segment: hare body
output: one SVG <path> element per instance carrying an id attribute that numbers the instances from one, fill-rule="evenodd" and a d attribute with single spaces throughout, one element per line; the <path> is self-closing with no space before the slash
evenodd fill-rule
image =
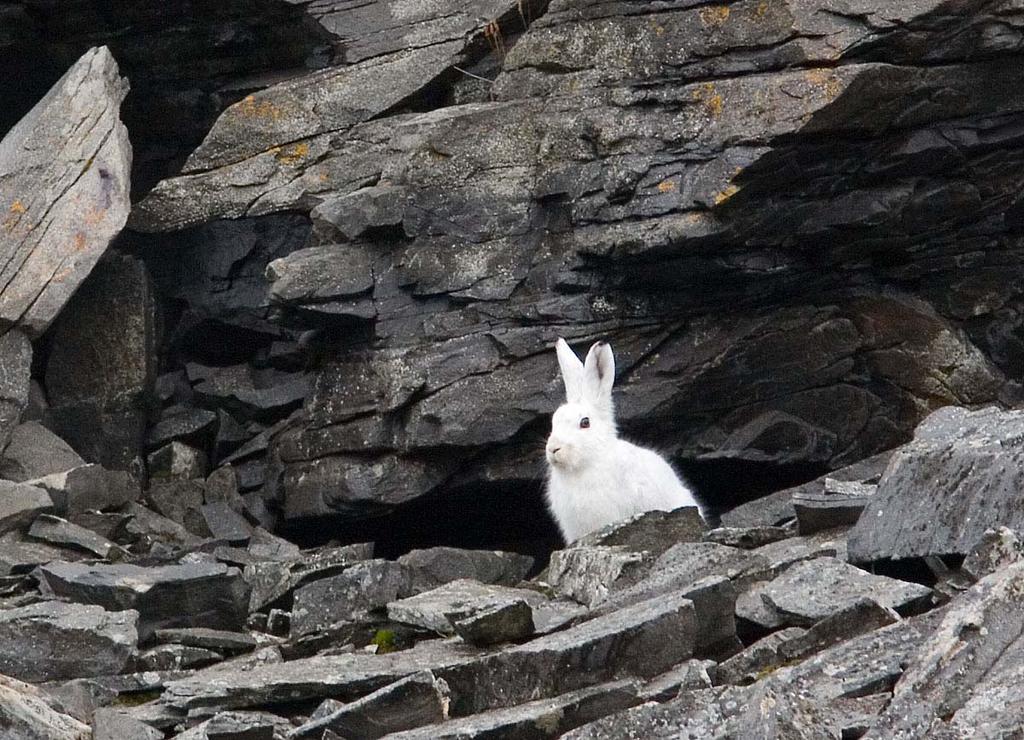
<path id="1" fill-rule="evenodd" d="M 548 468 L 547 500 L 549 509 L 568 543 L 605 526 L 651 510 L 670 510 L 685 506 L 701 507 L 668 462 L 655 452 L 618 438 L 614 418 L 611 390 L 614 377 L 614 360 L 610 346 L 600 342 L 591 347 L 585 364 L 581 363 L 565 342 L 559 339 L 557 350 L 568 401 L 555 412 L 546 449 Z"/>

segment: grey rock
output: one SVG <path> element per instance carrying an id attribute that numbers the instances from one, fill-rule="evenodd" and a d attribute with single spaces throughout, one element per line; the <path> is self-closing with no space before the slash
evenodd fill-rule
<path id="1" fill-rule="evenodd" d="M 112 708 L 101 708 L 96 710 L 92 720 L 92 733 L 93 740 L 124 740 L 128 738 L 135 740 L 163 740 L 164 735 L 161 731 L 131 717 L 122 711 Z"/>
<path id="2" fill-rule="evenodd" d="M 276 740 L 289 726 L 287 721 L 266 712 L 220 712 L 213 717 L 175 736 L 175 740 Z"/>
<path id="3" fill-rule="evenodd" d="M 472 579 L 482 583 L 515 586 L 524 578 L 533 565 L 533 558 L 513 552 L 462 549 L 449 547 L 434 547 L 429 549 L 414 550 L 398 558 L 399 563 L 409 568 L 416 590 L 426 590 L 459 579 Z"/>
<path id="4" fill-rule="evenodd" d="M 543 605 L 548 600 L 542 594 L 533 591 L 489 584 L 482 584 L 473 580 L 461 579 L 410 597 L 387 603 L 388 620 L 412 625 L 446 635 L 454 634 L 453 620 L 459 620 L 498 607 L 506 607 L 524 601 L 532 607 Z"/>
<path id="5" fill-rule="evenodd" d="M 694 691 L 713 687 L 711 676 L 717 668 L 716 661 L 691 659 L 670 670 L 652 679 L 643 685 L 638 696 L 645 702 L 650 701 L 663 702 L 673 698 L 683 691 Z"/>
<path id="6" fill-rule="evenodd" d="M 184 526 L 195 525 L 199 510 L 205 501 L 205 492 L 201 481 L 176 478 L 151 480 L 146 495 L 147 503 L 158 513 Z"/>
<path id="7" fill-rule="evenodd" d="M 246 503 L 239 492 L 237 474 L 232 466 L 226 465 L 216 469 L 207 477 L 204 487 L 204 500 L 207 504 L 226 503 L 236 512 L 243 513 L 247 510 Z"/>
<path id="8" fill-rule="evenodd" d="M 609 597 L 611 592 L 632 586 L 644 577 L 651 568 L 653 557 L 645 552 L 634 552 L 620 546 L 578 546 L 552 553 L 547 572 L 547 579 L 557 593 L 574 599 L 591 608 Z"/>
<path id="9" fill-rule="evenodd" d="M 981 539 L 963 561 L 961 569 L 967 576 L 976 581 L 1024 558 L 1024 543 L 1018 533 L 1006 527 L 1001 526 L 985 532 Z"/>
<path id="10" fill-rule="evenodd" d="M 911 658 L 905 672 L 894 688 L 892 701 L 866 737 L 926 737 L 946 731 L 951 737 L 981 717 L 987 736 L 998 736 L 1013 726 L 1019 701 L 1020 656 L 1023 648 L 1021 638 L 1021 615 L 1016 606 L 1024 578 L 1024 563 L 1015 563 L 986 577 L 948 605 L 938 626 Z"/>
<path id="11" fill-rule="evenodd" d="M 250 634 L 241 632 L 233 632 L 199 627 L 201 628 L 176 628 L 156 630 L 154 634 L 156 641 L 176 643 L 187 646 L 217 650 L 226 653 L 242 652 L 254 649 L 258 644 L 257 640 Z"/>
<path id="12" fill-rule="evenodd" d="M 38 541 L 32 540 L 17 532 L 10 532 L 0 537 L 0 572 L 7 574 L 16 574 L 32 572 L 36 566 L 53 561 L 64 560 L 76 560 L 85 558 L 85 554 L 80 551 L 57 547 Z"/>
<path id="13" fill-rule="evenodd" d="M 898 622 L 901 618 L 894 609 L 883 606 L 869 598 L 861 598 L 817 622 L 800 635 L 793 636 L 780 646 L 778 651 L 781 658 L 787 662 L 795 661 L 845 640 Z"/>
<path id="14" fill-rule="evenodd" d="M 291 617 L 291 634 L 293 638 L 312 633 L 338 622 L 365 619 L 375 610 L 382 610 L 389 603 L 411 592 L 410 578 L 407 569 L 401 564 L 385 560 L 371 560 L 351 565 L 338 575 L 320 579 L 296 589 Z"/>
<path id="15" fill-rule="evenodd" d="M 302 559 L 295 558 L 291 548 L 283 550 L 276 544 L 272 544 L 272 552 L 260 554 L 266 562 L 247 565 L 244 570 L 244 578 L 251 588 L 249 612 L 261 611 L 305 582 L 340 573 L 353 564 L 371 558 L 373 553 L 373 543 L 360 543 L 334 548 L 326 548 L 304 553 Z"/>
<path id="16" fill-rule="evenodd" d="M 239 570 L 214 563 L 143 567 L 126 564 L 109 565 L 101 564 L 90 565 L 55 562 L 40 567 L 41 587 L 47 593 L 81 603 L 95 603 L 110 609 L 134 609 L 139 612 L 139 633 L 143 641 L 157 629 L 176 627 L 206 627 L 231 630 L 240 628 L 245 622 L 249 593 Z"/>
<path id="17" fill-rule="evenodd" d="M 69 521 L 111 541 L 123 541 L 125 537 L 126 525 L 131 518 L 129 514 L 122 512 L 112 512 L 84 511 L 70 517 Z"/>
<path id="18" fill-rule="evenodd" d="M 244 418 L 260 419 L 283 414 L 300 406 L 310 391 L 309 379 L 302 373 L 277 373 L 258 375 L 246 364 L 226 367 L 208 367 L 191 363 L 187 367 L 189 378 L 194 384 L 193 390 L 199 400 L 225 409 Z"/>
<path id="19" fill-rule="evenodd" d="M 879 483 L 878 492 L 871 500 L 858 523 L 850 533 L 849 545 L 850 559 L 855 562 L 929 555 L 967 554 L 991 527 L 1001 525 L 1018 529 L 1022 524 L 1015 506 L 1018 476 L 1024 454 L 1019 440 L 1024 438 L 1024 411 L 1003 412 L 993 408 L 973 412 L 960 407 L 947 407 L 934 412 L 916 430 L 914 440 L 895 454 Z"/>
<path id="20" fill-rule="evenodd" d="M 148 468 L 152 478 L 181 478 L 190 479 L 205 478 L 207 465 L 206 455 L 202 451 L 178 441 L 172 441 L 148 455 L 147 460 Z"/>
<path id="21" fill-rule="evenodd" d="M 148 649 L 138 655 L 136 659 L 137 669 L 145 671 L 180 671 L 222 661 L 224 657 L 221 653 L 203 648 L 178 644 L 165 644 Z"/>
<path id="22" fill-rule="evenodd" d="M 18 482 L 46 476 L 55 473 L 60 473 L 85 464 L 84 460 L 66 443 L 36 421 L 28 421 L 14 427 L 9 443 L 0 456 L 0 478 Z"/>
<path id="23" fill-rule="evenodd" d="M 809 536 L 795 537 L 778 541 L 755 549 L 751 551 L 768 563 L 766 573 L 775 575 L 797 562 L 823 557 L 830 557 L 846 562 L 847 556 L 846 530 L 822 531 Z"/>
<path id="24" fill-rule="evenodd" d="M 459 618 L 449 618 L 456 633 L 467 643 L 480 647 L 485 647 L 505 642 L 520 641 L 532 636 L 535 631 L 532 608 L 526 600 L 519 600 L 514 602 L 492 606 Z"/>
<path id="25" fill-rule="evenodd" d="M 247 543 L 252 535 L 253 528 L 241 513 L 236 510 L 227 502 L 217 502 L 203 505 L 200 511 L 206 526 L 214 538 L 234 543 Z"/>
<path id="26" fill-rule="evenodd" d="M 256 558 L 263 560 L 296 561 L 301 558 L 301 552 L 298 546 L 261 528 L 254 528 L 247 547 L 247 552 Z M 358 552 L 362 555 L 362 559 L 369 559 L 373 557 L 373 551 L 372 544 L 359 544 L 357 545 L 346 546 L 345 550 L 350 553 Z"/>
<path id="27" fill-rule="evenodd" d="M 327 729 L 343 737 L 378 738 L 386 735 L 448 720 L 448 685 L 427 670 L 392 683 L 358 700 L 329 711 L 316 710 L 322 715 L 296 728 L 289 737 L 300 738 L 320 739 Z"/>
<path id="28" fill-rule="evenodd" d="M 72 516 L 85 511 L 102 511 L 119 508 L 138 499 L 140 494 L 138 482 L 127 472 L 119 470 L 108 470 L 97 464 L 90 464 L 27 481 L 26 483 L 46 490 L 51 496 L 58 513 L 65 516 Z"/>
<path id="29" fill-rule="evenodd" d="M 714 674 L 716 684 L 726 684 L 743 685 L 753 683 L 776 668 L 786 663 L 787 659 L 780 654 L 780 648 L 788 642 L 805 634 L 806 630 L 799 627 L 789 627 L 770 634 L 758 640 L 716 667 Z"/>
<path id="30" fill-rule="evenodd" d="M 617 681 L 565 693 L 555 698 L 532 701 L 510 708 L 493 710 L 431 726 L 395 734 L 395 740 L 413 740 L 489 738 L 507 738 L 511 740 L 557 737 L 574 728 L 603 716 L 619 711 L 639 703 L 636 681 Z"/>
<path id="31" fill-rule="evenodd" d="M 144 551 L 149 551 L 154 544 L 161 543 L 179 547 L 194 546 L 200 542 L 200 538 L 190 532 L 181 525 L 173 520 L 156 513 L 138 503 L 131 503 L 124 510 L 131 517 L 125 524 L 126 536 L 133 540 Z"/>
<path id="32" fill-rule="evenodd" d="M 15 329 L 7 329 L 0 336 L 0 452 L 3 452 L 29 403 L 30 377 L 32 358 L 32 347 L 27 335 Z"/>
<path id="33" fill-rule="evenodd" d="M 88 725 L 56 709 L 47 695 L 38 688 L 3 675 L 0 679 L 0 725 L 12 740 L 89 740 L 91 733 Z"/>
<path id="34" fill-rule="evenodd" d="M 791 501 L 797 517 L 799 534 L 806 535 L 843 526 L 851 526 L 855 524 L 874 492 L 874 486 L 851 483 L 845 484 L 848 490 L 841 493 L 827 490 L 830 479 L 826 479 L 826 492 L 822 494 L 801 493 L 793 495 Z M 853 490 L 849 490 L 853 486 L 864 486 Z"/>
<path id="35" fill-rule="evenodd" d="M 124 669 L 138 642 L 137 626 L 139 615 L 132 610 L 111 612 L 94 605 L 68 604 L 53 601 L 0 611 L 0 671 L 6 675 L 32 682 L 78 678 L 119 672 Z"/>
<path id="36" fill-rule="evenodd" d="M 83 722 L 92 722 L 95 713 L 98 709 L 109 706 L 118 696 L 118 692 L 108 686 L 103 685 L 100 680 L 88 678 L 70 680 L 56 685 L 49 685 L 48 690 L 50 695 L 62 711 Z"/>
<path id="37" fill-rule="evenodd" d="M 28 531 L 28 536 L 59 546 L 71 547 L 85 551 L 101 558 L 113 560 L 124 559 L 127 554 L 121 547 L 90 530 L 60 518 L 44 514 L 36 517 Z"/>
<path id="38" fill-rule="evenodd" d="M 764 525 L 753 527 L 720 527 L 706 532 L 703 540 L 726 546 L 744 549 L 753 549 L 791 537 L 795 534 L 791 528 L 777 526 Z"/>
<path id="39" fill-rule="evenodd" d="M 128 89 L 108 48 L 90 48 L 54 85 L 47 94 L 0 142 L 0 197 L 7 225 L 0 243 L 0 262 L 5 266 L 0 274 L 0 323 L 18 324 L 36 337 L 46 329 L 77 289 L 126 222 L 129 210 L 129 176 L 132 154 L 127 132 L 117 115 Z"/>
<path id="40" fill-rule="evenodd" d="M 904 613 L 920 605 L 931 593 L 931 588 L 882 576 L 873 575 L 833 558 L 824 557 L 795 564 L 768 584 L 762 593 L 762 600 L 789 624 L 807 626 L 852 606 L 858 599 L 866 597 L 885 607 Z"/>
<path id="41" fill-rule="evenodd" d="M 45 379 L 50 405 L 45 417 L 47 425 L 89 461 L 100 463 L 111 469 L 128 469 L 134 459 L 143 455 L 147 407 L 154 386 L 156 369 L 156 300 L 146 267 L 141 260 L 113 252 L 99 263 L 70 300 L 54 325 L 51 351 L 47 362 Z"/>
<path id="42" fill-rule="evenodd" d="M 147 447 L 158 448 L 174 441 L 190 444 L 201 440 L 211 433 L 218 421 L 218 415 L 210 410 L 186 406 L 176 406 L 163 410 L 158 422 L 149 428 L 146 439 Z"/>
<path id="43" fill-rule="evenodd" d="M 54 503 L 49 493 L 42 488 L 31 485 L 0 480 L 0 534 L 24 528 L 40 514 L 54 509 Z"/>
<path id="44" fill-rule="evenodd" d="M 762 630 L 771 631 L 780 629 L 787 624 L 787 620 L 769 605 L 764 597 L 769 581 L 760 581 L 751 584 L 739 594 L 736 601 L 735 616 L 742 623 L 748 623 L 754 625 Z"/>
<path id="45" fill-rule="evenodd" d="M 639 515 L 628 521 L 610 525 L 579 540 L 575 545 L 586 546 L 620 546 L 628 550 L 648 553 L 656 557 L 676 544 L 684 542 L 696 542 L 701 540 L 707 528 L 696 507 L 683 507 L 670 512 L 650 511 Z"/>

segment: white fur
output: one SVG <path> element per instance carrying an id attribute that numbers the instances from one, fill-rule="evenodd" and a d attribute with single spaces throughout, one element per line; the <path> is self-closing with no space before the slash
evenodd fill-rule
<path id="1" fill-rule="evenodd" d="M 655 452 L 618 438 L 611 393 L 614 376 L 614 359 L 610 346 L 603 342 L 593 344 L 583 364 L 563 339 L 559 339 L 556 350 L 568 401 L 555 412 L 546 449 L 548 468 L 547 498 L 549 507 L 566 541 L 570 542 L 607 525 L 653 509 L 667 511 L 686 506 L 700 506 L 669 464 Z M 580 422 L 585 416 L 590 422 L 589 428 L 580 428 Z"/>

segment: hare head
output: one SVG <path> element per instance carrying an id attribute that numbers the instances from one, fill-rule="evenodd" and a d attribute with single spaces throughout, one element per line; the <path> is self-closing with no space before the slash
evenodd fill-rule
<path id="1" fill-rule="evenodd" d="M 565 340 L 560 338 L 555 346 L 566 393 L 566 403 L 559 407 L 553 415 L 551 433 L 546 444 L 546 459 L 553 469 L 569 472 L 581 469 L 591 461 L 601 460 L 610 443 L 617 436 L 611 392 L 614 381 L 615 363 L 611 347 L 601 340 L 590 347 L 585 362 L 581 362 Z"/>

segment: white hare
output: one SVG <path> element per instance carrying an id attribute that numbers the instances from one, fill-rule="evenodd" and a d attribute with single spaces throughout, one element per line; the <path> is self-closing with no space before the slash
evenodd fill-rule
<path id="1" fill-rule="evenodd" d="M 556 349 L 567 400 L 553 415 L 551 433 L 545 446 L 549 473 L 547 489 L 548 505 L 566 541 L 571 542 L 604 526 L 650 510 L 671 510 L 685 506 L 700 507 L 690 490 L 683 484 L 669 463 L 655 452 L 618 438 L 611 395 L 615 372 L 614 357 L 610 346 L 604 342 L 594 343 L 583 364 L 564 339 L 559 338 Z"/>

